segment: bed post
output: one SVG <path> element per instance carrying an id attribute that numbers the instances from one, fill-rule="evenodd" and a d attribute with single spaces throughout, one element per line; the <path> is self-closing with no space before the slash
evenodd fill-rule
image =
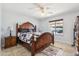
<path id="1" fill-rule="evenodd" d="M 36 44 L 34 40 L 34 34 L 32 40 L 31 52 L 31 56 L 34 56 L 35 55 L 36 45 L 35 47 Z"/>
<path id="2" fill-rule="evenodd" d="M 31 54 L 33 57 L 35 54 L 35 42 L 32 42 Z"/>
<path id="3" fill-rule="evenodd" d="M 17 38 L 18 34 L 18 22 L 16 25 L 16 38 L 18 44 L 18 36 Z"/>
<path id="4" fill-rule="evenodd" d="M 17 36 L 18 28 L 18 22 L 16 25 L 16 34 Z"/>
<path id="5" fill-rule="evenodd" d="M 52 40 L 53 45 L 54 43 L 54 33 L 52 36 L 53 37 Z"/>

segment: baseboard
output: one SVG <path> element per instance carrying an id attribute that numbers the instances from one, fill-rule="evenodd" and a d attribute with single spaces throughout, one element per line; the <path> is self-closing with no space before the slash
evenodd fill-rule
<path id="1" fill-rule="evenodd" d="M 63 43 L 70 45 L 72 45 L 72 42 L 61 40 L 55 40 L 55 41 Z"/>

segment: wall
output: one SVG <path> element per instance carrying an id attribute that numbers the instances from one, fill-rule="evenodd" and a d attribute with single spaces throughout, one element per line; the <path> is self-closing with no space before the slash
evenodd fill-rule
<path id="1" fill-rule="evenodd" d="M 0 51 L 1 49 L 1 3 L 0 5 Z"/>
<path id="2" fill-rule="evenodd" d="M 57 36 L 57 39 L 55 36 L 55 40 L 58 41 L 65 43 L 72 44 L 73 42 L 73 32 L 74 22 L 76 19 L 78 15 L 79 17 L 79 11 L 78 11 L 71 13 L 67 13 L 55 16 L 53 16 L 49 18 L 42 19 L 41 22 L 42 26 L 40 26 L 40 29 L 45 32 L 45 31 L 49 31 L 50 33 L 49 21 L 52 20 L 63 19 L 64 23 L 63 25 L 64 29 L 63 27 L 64 30 L 64 34 L 63 37 Z"/>
<path id="3" fill-rule="evenodd" d="M 5 10 L 3 8 L 2 13 L 2 23 L 1 27 L 2 37 L 6 37 L 9 36 L 9 32 L 10 33 L 8 29 L 9 26 L 13 27 L 12 35 L 15 36 L 16 36 L 16 23 L 20 24 L 24 22 L 27 22 L 28 21 L 37 26 L 38 29 L 38 23 L 37 19 L 36 19 L 26 16 L 25 15 L 14 12 Z M 4 39 L 0 40 L 3 41 L 1 43 L 3 47 L 4 45 Z"/>
<path id="4" fill-rule="evenodd" d="M 38 29 L 38 21 L 36 19 L 30 18 L 27 16 L 18 14 L 4 10 L 3 9 L 2 16 L 3 16 L 2 23 L 2 29 L 3 35 L 8 36 L 9 36 L 8 26 L 9 28 L 9 26 L 13 27 L 13 30 L 12 35 L 16 35 L 16 23 L 22 24 L 21 23 L 29 21 L 30 22 L 34 24 L 35 26 L 36 24 Z"/>

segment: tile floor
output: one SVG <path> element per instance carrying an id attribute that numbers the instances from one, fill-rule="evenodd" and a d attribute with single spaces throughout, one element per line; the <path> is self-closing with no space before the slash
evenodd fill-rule
<path id="1" fill-rule="evenodd" d="M 23 55 L 24 56 L 24 55 L 30 56 L 30 51 L 29 51 L 20 45 L 18 45 L 19 46 L 11 47 L 11 48 L 8 48 L 2 51 L 0 51 L 0 54 L 5 55 L 6 51 L 8 51 L 11 50 L 11 53 L 16 55 L 15 56 L 17 55 L 18 56 L 18 55 Z M 56 47 L 62 48 L 63 50 L 64 51 L 63 56 L 74 56 L 76 54 L 76 48 L 71 46 L 72 45 L 64 44 L 65 43 L 55 42 L 54 46 Z M 19 52 L 22 50 L 24 51 L 21 54 Z M 7 55 L 10 55 L 10 53 L 7 53 Z M 13 49 L 16 49 L 15 51 Z M 24 53 L 24 52 L 27 52 L 27 53 Z M 19 49 L 16 48 L 19 48 Z M 18 51 L 17 50 L 18 50 Z M 16 54 L 15 53 L 16 53 Z"/>

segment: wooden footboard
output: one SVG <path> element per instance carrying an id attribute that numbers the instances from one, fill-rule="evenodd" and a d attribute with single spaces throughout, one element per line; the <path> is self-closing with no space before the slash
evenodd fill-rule
<path id="1" fill-rule="evenodd" d="M 50 45 L 50 43 L 54 44 L 54 35 L 50 34 L 52 33 L 47 32 L 45 33 L 44 33 L 36 39 L 38 40 L 36 41 L 32 41 L 31 51 L 32 55 L 32 56 L 36 54 L 34 53 L 37 53 L 41 51 L 45 48 Z"/>

